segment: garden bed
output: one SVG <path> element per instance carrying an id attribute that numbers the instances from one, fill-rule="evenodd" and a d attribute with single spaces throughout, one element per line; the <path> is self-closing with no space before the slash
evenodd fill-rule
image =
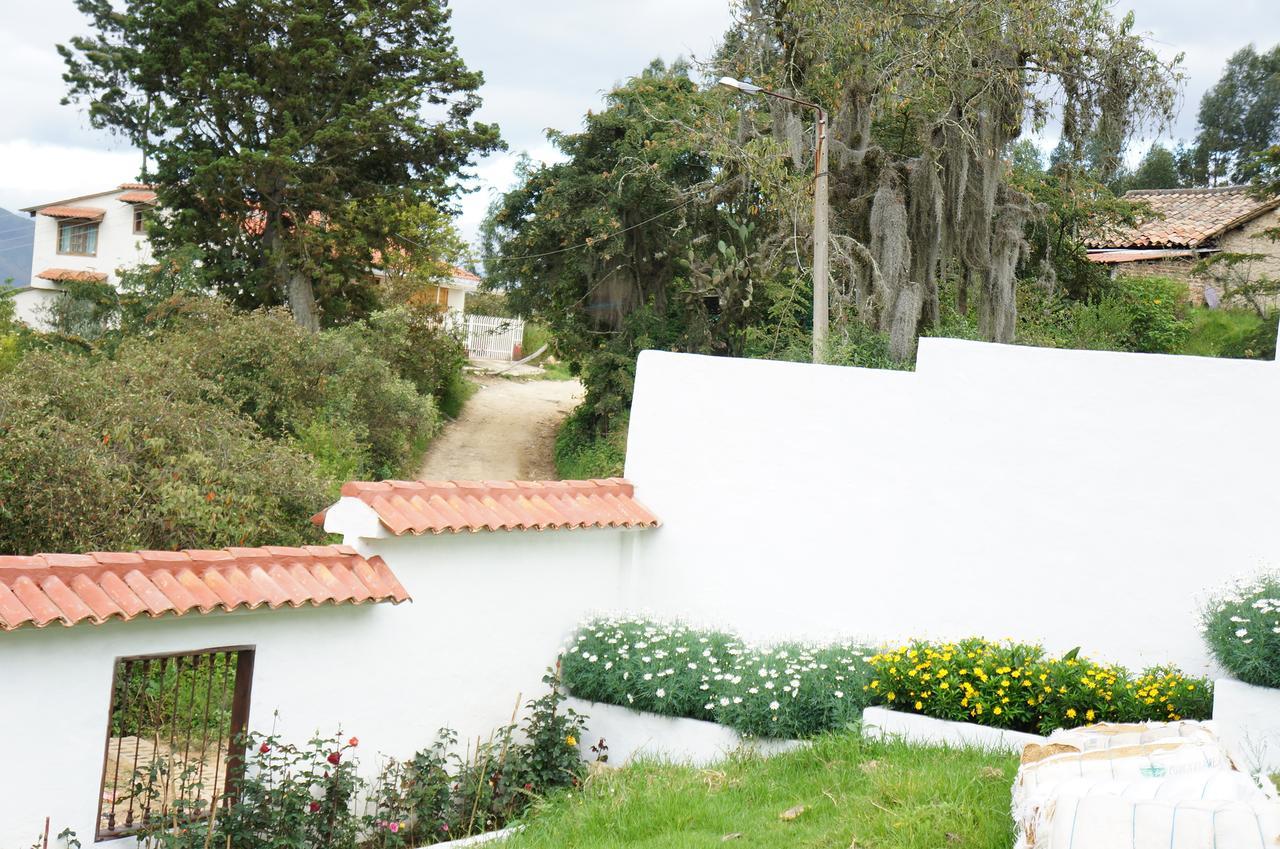
<path id="1" fill-rule="evenodd" d="M 1257 686 L 1232 679 L 1219 679 L 1215 684 L 1213 715 L 1223 742 L 1240 768 L 1252 772 L 1280 773 L 1280 689 Z"/>
<path id="2" fill-rule="evenodd" d="M 1039 735 L 964 722 L 946 720 L 880 707 L 867 707 L 863 713 L 863 734 L 870 739 L 897 739 L 914 744 L 928 744 L 969 747 L 992 751 L 1020 753 L 1027 744 L 1044 744 L 1047 738 Z"/>
<path id="3" fill-rule="evenodd" d="M 797 740 L 764 740 L 745 737 L 730 727 L 710 721 L 668 716 L 569 697 L 566 706 L 589 717 L 587 724 L 588 738 L 576 742 L 585 760 L 595 761 L 600 753 L 591 749 L 602 739 L 607 746 L 608 764 L 625 765 L 639 758 L 702 767 L 720 761 L 732 753 L 745 750 L 768 755 L 792 750 L 804 744 Z"/>

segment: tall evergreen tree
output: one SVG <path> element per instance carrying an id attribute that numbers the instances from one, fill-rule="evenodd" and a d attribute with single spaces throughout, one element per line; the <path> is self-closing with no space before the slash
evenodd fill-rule
<path id="1" fill-rule="evenodd" d="M 190 244 L 203 249 L 211 282 L 244 306 L 287 303 L 299 324 L 312 328 L 360 310 L 370 297 L 366 280 L 371 253 L 387 245 L 399 210 L 425 202 L 446 206 L 459 190 L 456 178 L 479 155 L 501 147 L 497 126 L 472 121 L 483 76 L 466 68 L 453 43 L 446 0 L 127 0 L 119 10 L 111 0 L 75 0 L 95 31 L 58 47 L 67 67 L 68 101 L 87 101 L 90 123 L 126 136 L 156 168 L 144 177 L 157 184 L 160 203 L 169 213 L 153 220 L 151 234 L 160 250 Z"/>

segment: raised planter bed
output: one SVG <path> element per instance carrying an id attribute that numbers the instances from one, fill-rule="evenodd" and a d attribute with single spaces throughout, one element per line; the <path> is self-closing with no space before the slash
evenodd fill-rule
<path id="1" fill-rule="evenodd" d="M 1266 688 L 1248 684 L 1232 679 L 1220 679 L 1215 682 L 1213 716 L 1223 743 L 1240 768 L 1250 772 L 1280 773 L 1280 689 Z"/>
<path id="2" fill-rule="evenodd" d="M 585 760 L 593 760 L 596 755 L 589 750 L 602 737 L 608 746 L 609 764 L 621 766 L 638 757 L 699 766 L 706 766 L 721 760 L 732 752 L 745 749 L 768 755 L 795 749 L 804 744 L 797 740 L 762 740 L 746 738 L 727 726 L 701 720 L 664 716 L 609 704 L 591 702 L 570 697 L 564 704 L 588 716 L 587 727 L 589 738 L 577 742 Z"/>
<path id="3" fill-rule="evenodd" d="M 881 707 L 867 707 L 863 713 L 863 735 L 873 739 L 901 739 L 912 743 L 952 745 L 1018 753 L 1028 744 L 1041 744 L 1046 742 L 1046 737 L 1028 733 L 995 728 L 969 723 L 943 720 L 912 713 L 891 710 Z"/>

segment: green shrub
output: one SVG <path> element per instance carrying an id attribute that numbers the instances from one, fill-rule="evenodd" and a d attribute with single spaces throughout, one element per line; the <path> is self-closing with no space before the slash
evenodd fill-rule
<path id="1" fill-rule="evenodd" d="M 1280 572 L 1272 572 L 1237 581 L 1214 594 L 1203 607 L 1201 616 L 1202 634 L 1212 653 L 1220 664 L 1239 680 L 1259 686 L 1280 688 Z"/>
<path id="2" fill-rule="evenodd" d="M 161 549 L 317 542 L 320 536 L 306 519 L 327 500 L 326 484 L 313 460 L 294 446 L 265 438 L 254 424 L 226 403 L 218 386 L 156 345 L 139 345 L 115 361 L 66 352 L 31 352 L 0 383 L 0 549 L 11 552 Z"/>
<path id="3" fill-rule="evenodd" d="M 561 479 L 574 480 L 622 476 L 625 461 L 626 449 L 627 417 L 623 416 L 614 420 L 611 431 L 605 436 L 597 435 L 590 426 L 590 414 L 585 406 L 580 406 L 564 420 L 557 435 L 555 445 L 555 460 L 557 472 Z"/>
<path id="4" fill-rule="evenodd" d="M 1275 358 L 1277 323 L 1277 314 L 1273 313 L 1264 318 L 1252 310 L 1196 308 L 1190 312 L 1190 329 L 1179 353 L 1202 356 L 1271 360 Z"/>
<path id="5" fill-rule="evenodd" d="M 361 323 L 313 334 L 297 326 L 285 310 L 262 310 L 244 314 L 216 301 L 206 301 L 151 339 L 128 339 L 119 348 L 121 358 L 140 345 L 153 356 L 190 369 L 217 386 L 234 408 L 251 418 L 269 438 L 292 439 L 321 451 L 326 470 L 356 470 L 359 477 L 384 478 L 400 475 L 417 463 L 415 449 L 439 428 L 439 419 L 432 397 L 397 372 L 396 357 L 419 342 L 430 360 L 431 328 L 415 326 L 411 318 L 395 310 L 381 316 L 379 325 Z M 404 365 L 411 377 L 427 381 L 434 367 Z M 343 457 L 333 453 L 340 449 L 356 452 Z"/>
<path id="6" fill-rule="evenodd" d="M 1041 733 L 1096 722 L 1130 722 L 1209 718 L 1212 710 L 1212 686 L 1208 680 L 1186 676 L 1172 668 L 1154 668 L 1134 677 L 1121 666 L 1094 662 L 1078 656 L 1075 650 L 1060 658 L 1048 656 L 1039 645 L 969 639 L 948 643 L 917 641 L 870 657 L 872 679 L 865 687 L 875 700 L 892 708 L 952 721 L 968 721 L 999 728 Z"/>
<path id="7" fill-rule="evenodd" d="M 1190 323 L 1185 316 L 1187 309 L 1187 285 L 1181 281 L 1158 277 L 1120 277 L 1113 281 L 1106 295 L 1118 300 L 1128 312 L 1132 321 L 1133 350 L 1141 352 L 1172 353 L 1180 349 L 1190 330 Z"/>
<path id="8" fill-rule="evenodd" d="M 413 383 L 420 393 L 433 396 L 438 402 L 444 402 L 451 391 L 456 391 L 456 382 L 461 379 L 467 356 L 464 344 L 456 335 L 445 328 L 438 313 L 413 309 L 402 306 L 373 313 L 363 325 L 355 325 L 362 330 L 361 335 L 375 354 L 393 365 L 399 375 Z"/>
<path id="9" fill-rule="evenodd" d="M 867 702 L 864 651 L 850 642 L 821 647 L 796 643 L 751 647 L 729 632 L 697 629 L 680 623 L 662 624 L 643 618 L 598 618 L 581 626 L 560 660 L 565 686 L 577 697 L 669 715 L 716 721 L 749 735 L 772 738 L 807 737 L 856 722 Z"/>

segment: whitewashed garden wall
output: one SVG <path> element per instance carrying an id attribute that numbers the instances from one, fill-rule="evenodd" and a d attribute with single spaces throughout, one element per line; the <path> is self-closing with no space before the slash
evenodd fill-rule
<path id="1" fill-rule="evenodd" d="M 639 363 L 626 469 L 642 501 L 664 521 L 664 528 L 637 540 L 636 564 L 644 579 L 636 607 L 733 626 L 754 639 L 841 634 L 889 641 L 913 636 L 1018 638 L 1135 666 L 1172 661 L 1195 673 L 1209 667 L 1195 624 L 1194 596 L 1230 576 L 1280 559 L 1277 428 L 1280 417 L 1280 365 L 1268 362 L 1042 349 L 923 338 L 916 372 L 893 372 L 644 352 Z"/>

